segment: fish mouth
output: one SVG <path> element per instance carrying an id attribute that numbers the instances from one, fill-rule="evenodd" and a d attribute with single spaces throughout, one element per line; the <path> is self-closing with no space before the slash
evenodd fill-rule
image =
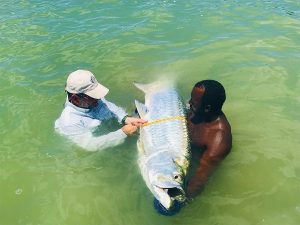
<path id="1" fill-rule="evenodd" d="M 173 205 L 175 200 L 182 202 L 186 199 L 184 190 L 180 187 L 175 187 L 163 188 L 156 186 L 154 186 L 154 192 L 155 190 L 157 200 L 167 209 L 170 209 Z"/>
<path id="2" fill-rule="evenodd" d="M 181 196 L 183 193 L 184 192 L 180 189 L 176 187 L 172 188 L 170 188 L 166 189 L 166 191 L 171 198 L 176 198 L 177 196 Z"/>

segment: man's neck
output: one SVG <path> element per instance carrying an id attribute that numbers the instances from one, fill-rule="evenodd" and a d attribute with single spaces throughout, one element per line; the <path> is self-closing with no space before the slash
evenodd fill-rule
<path id="1" fill-rule="evenodd" d="M 191 120 L 192 122 L 192 123 L 196 124 L 203 123 L 210 123 L 215 121 L 219 119 L 222 114 L 222 112 L 218 114 L 208 114 L 194 115 Z"/>

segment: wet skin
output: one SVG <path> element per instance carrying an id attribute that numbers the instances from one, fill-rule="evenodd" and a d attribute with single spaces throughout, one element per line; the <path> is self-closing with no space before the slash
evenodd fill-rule
<path id="1" fill-rule="evenodd" d="M 211 106 L 207 104 L 203 105 L 202 99 L 205 92 L 205 87 L 196 87 L 192 89 L 191 98 L 189 102 L 190 106 L 190 111 L 187 116 L 188 126 L 192 149 L 192 153 L 193 157 L 198 157 L 197 160 L 198 164 L 196 168 L 195 172 L 188 182 L 187 193 L 189 197 L 193 197 L 200 193 L 209 177 L 223 159 L 227 156 L 231 149 L 232 143 L 231 127 L 226 117 L 223 112 L 216 114 L 211 111 Z M 198 152 L 203 150 L 203 154 L 194 154 Z"/>

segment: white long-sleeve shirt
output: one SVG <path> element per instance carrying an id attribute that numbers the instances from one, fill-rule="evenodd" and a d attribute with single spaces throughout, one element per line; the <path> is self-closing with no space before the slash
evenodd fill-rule
<path id="1" fill-rule="evenodd" d="M 100 126 L 102 121 L 114 118 L 116 118 L 120 124 L 121 120 L 127 115 L 123 109 L 108 101 L 104 99 L 99 100 L 97 107 L 90 109 L 86 109 L 78 107 L 74 105 L 67 100 L 65 104 L 65 107 L 60 116 L 55 122 L 55 130 L 62 135 L 66 136 L 69 139 L 81 147 L 89 151 L 94 151 L 103 149 L 108 147 L 112 147 L 123 143 L 127 135 L 120 129 L 116 131 L 103 135 L 99 136 L 94 136 L 93 131 Z"/>

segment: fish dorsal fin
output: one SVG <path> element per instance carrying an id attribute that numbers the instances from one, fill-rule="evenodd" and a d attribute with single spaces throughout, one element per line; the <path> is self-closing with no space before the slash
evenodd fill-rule
<path id="1" fill-rule="evenodd" d="M 146 106 L 142 103 L 136 100 L 135 101 L 135 105 L 139 115 L 141 118 L 145 118 L 146 113 L 147 115 L 148 110 Z"/>

